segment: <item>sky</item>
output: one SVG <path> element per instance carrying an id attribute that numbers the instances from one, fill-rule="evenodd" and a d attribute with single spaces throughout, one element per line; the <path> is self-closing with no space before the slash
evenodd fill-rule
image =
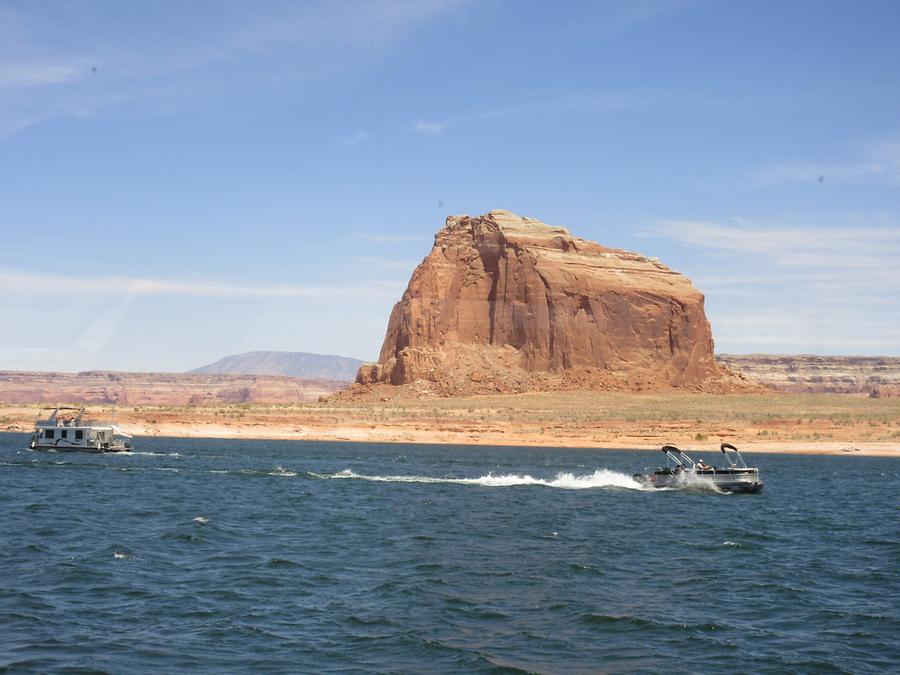
<path id="1" fill-rule="evenodd" d="M 900 354 L 900 3 L 634 0 L 549 3 L 520 0 L 117 2 L 0 0 L 0 369 L 183 371 L 231 354 L 254 350 L 304 351 L 376 359 L 390 312 L 447 216 L 504 209 L 568 228 L 574 235 L 652 256 L 684 274 L 704 293 L 717 353 Z"/>

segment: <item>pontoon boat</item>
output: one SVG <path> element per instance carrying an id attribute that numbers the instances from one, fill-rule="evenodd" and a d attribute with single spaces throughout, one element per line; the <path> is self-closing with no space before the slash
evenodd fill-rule
<path id="1" fill-rule="evenodd" d="M 724 492 L 759 492 L 763 487 L 758 468 L 748 467 L 736 447 L 724 442 L 720 447 L 728 466 L 718 467 L 707 464 L 702 460 L 696 462 L 675 446 L 669 445 L 663 446 L 661 450 L 669 458 L 668 466 L 656 469 L 652 474 L 634 474 L 633 479 L 650 487 L 665 488 L 711 487 Z"/>

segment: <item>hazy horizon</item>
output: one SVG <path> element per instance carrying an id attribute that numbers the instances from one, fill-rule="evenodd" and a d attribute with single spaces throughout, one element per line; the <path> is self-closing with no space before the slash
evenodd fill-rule
<path id="1" fill-rule="evenodd" d="M 0 255 L 1 369 L 56 371 L 109 370 L 182 372 L 233 354 L 261 350 L 337 354 L 370 361 L 377 357 L 392 307 L 447 216 L 502 208 L 568 228 L 576 236 L 652 256 L 690 278 L 705 297 L 717 353 L 900 356 L 900 47 L 895 36 L 900 3 L 716 3 L 688 0 L 568 3 L 561 8 L 538 2 L 439 0 L 373 2 L 155 4 L 3 2 L 0 12 L 0 218 L 5 236 Z"/>

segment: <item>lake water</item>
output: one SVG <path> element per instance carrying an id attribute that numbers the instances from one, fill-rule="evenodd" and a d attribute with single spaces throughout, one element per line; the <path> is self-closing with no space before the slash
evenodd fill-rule
<path id="1" fill-rule="evenodd" d="M 761 495 L 639 490 L 629 476 L 664 459 L 657 453 L 522 448 L 139 438 L 133 455 L 58 454 L 24 451 L 25 435 L 1 434 L 0 444 L 0 670 L 36 672 L 106 671 L 317 672 L 883 672 L 900 670 L 900 460 L 879 458 L 750 455 L 767 484 Z M 693 453 L 715 462 L 717 453 Z"/>

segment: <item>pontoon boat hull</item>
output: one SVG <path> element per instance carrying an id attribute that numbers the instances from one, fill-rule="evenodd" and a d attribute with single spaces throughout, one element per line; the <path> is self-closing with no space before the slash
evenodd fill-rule
<path id="1" fill-rule="evenodd" d="M 764 484 L 759 478 L 758 471 L 754 469 L 717 469 L 705 471 L 658 471 L 652 474 L 635 474 L 634 479 L 650 487 L 671 489 L 712 488 L 723 492 L 744 493 L 757 493 L 761 491 Z"/>

